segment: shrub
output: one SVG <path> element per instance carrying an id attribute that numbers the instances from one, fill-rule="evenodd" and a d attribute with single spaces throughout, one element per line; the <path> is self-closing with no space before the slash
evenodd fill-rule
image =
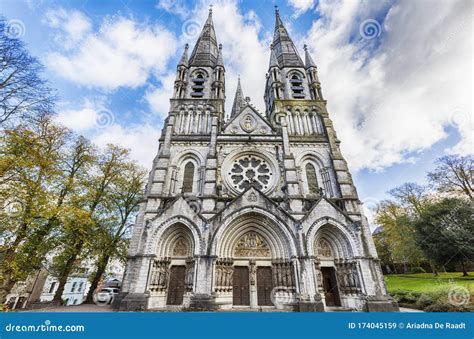
<path id="1" fill-rule="evenodd" d="M 421 293 L 412 291 L 406 295 L 405 298 L 405 302 L 410 303 L 416 303 L 419 298 L 421 297 Z"/>
<path id="2" fill-rule="evenodd" d="M 397 290 L 393 292 L 392 291 L 391 295 L 397 302 L 401 303 L 414 304 L 418 300 L 421 295 L 419 292 L 410 291 L 398 290 Z"/>
<path id="3" fill-rule="evenodd" d="M 418 299 L 416 302 L 417 307 L 420 309 L 424 309 L 429 306 L 433 304 L 433 300 L 431 296 L 427 294 L 422 294 Z"/>
<path id="4" fill-rule="evenodd" d="M 426 273 L 425 269 L 424 269 L 421 267 L 412 267 L 410 271 L 411 274 Z"/>
<path id="5" fill-rule="evenodd" d="M 424 309 L 425 312 L 447 312 L 451 310 L 452 306 L 452 305 L 442 301 L 438 301 L 430 305 L 425 308 Z"/>
<path id="6" fill-rule="evenodd" d="M 403 302 L 405 295 L 409 293 L 406 291 L 400 290 L 396 290 L 391 293 L 391 295 L 394 299 L 395 301 L 399 302 Z"/>

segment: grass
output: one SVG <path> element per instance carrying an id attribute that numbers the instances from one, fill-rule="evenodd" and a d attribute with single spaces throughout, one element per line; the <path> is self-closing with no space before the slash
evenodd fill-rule
<path id="1" fill-rule="evenodd" d="M 469 277 L 462 277 L 462 272 L 449 272 L 447 273 L 439 273 L 439 277 L 436 277 L 431 273 L 408 274 L 390 275 L 385 275 L 385 280 L 389 293 L 399 290 L 412 291 L 424 293 L 429 292 L 434 292 L 447 286 L 453 283 L 464 287 L 471 291 L 474 291 L 474 272 L 469 272 Z"/>
<path id="2" fill-rule="evenodd" d="M 403 307 L 416 308 L 428 312 L 474 312 L 474 272 L 470 272 L 470 276 L 462 277 L 462 273 L 441 273 L 436 277 L 432 274 L 428 273 L 389 275 L 385 276 L 385 280 L 389 294 Z"/>

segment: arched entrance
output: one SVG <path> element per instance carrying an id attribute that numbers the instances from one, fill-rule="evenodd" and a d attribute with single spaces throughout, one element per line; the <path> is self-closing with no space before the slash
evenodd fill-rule
<path id="1" fill-rule="evenodd" d="M 325 306 L 345 306 L 343 301 L 348 299 L 353 295 L 359 294 L 361 290 L 360 287 L 358 267 L 357 263 L 354 259 L 353 250 L 349 240 L 346 235 L 334 226 L 329 224 L 321 227 L 316 234 L 313 245 L 315 258 L 315 270 L 317 281 L 318 290 L 325 302 Z"/>
<path id="2" fill-rule="evenodd" d="M 148 289 L 150 293 L 150 299 L 152 303 L 151 308 L 165 307 L 167 305 L 181 305 L 185 304 L 187 295 L 193 290 L 194 272 L 195 263 L 193 257 L 195 242 L 192 234 L 189 228 L 180 222 L 167 227 L 162 234 L 156 247 L 158 252 L 157 257 L 151 264 L 148 285 Z"/>
<path id="3" fill-rule="evenodd" d="M 215 248 L 218 258 L 215 264 L 214 292 L 218 295 L 218 302 L 225 307 L 284 307 L 279 302 L 282 298 L 289 302 L 296 298 L 296 289 L 294 265 L 290 259 L 290 253 L 294 248 L 291 237 L 283 227 L 264 215 L 252 212 L 241 215 L 223 227 L 214 240 L 216 244 Z"/>

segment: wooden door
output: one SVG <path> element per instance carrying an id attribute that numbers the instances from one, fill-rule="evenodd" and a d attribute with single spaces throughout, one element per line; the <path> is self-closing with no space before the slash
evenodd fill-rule
<path id="1" fill-rule="evenodd" d="M 336 277 L 335 270 L 333 267 L 322 267 L 321 269 L 323 280 L 323 286 L 325 294 L 326 306 L 339 306 L 341 305 L 340 301 L 339 294 Z"/>
<path id="2" fill-rule="evenodd" d="M 257 290 L 258 306 L 273 306 L 271 299 L 271 293 L 273 288 L 272 273 L 271 267 L 257 267 Z"/>
<path id="3" fill-rule="evenodd" d="M 248 267 L 239 266 L 235 266 L 233 274 L 233 305 L 250 305 L 249 282 L 249 271 Z"/>
<path id="4" fill-rule="evenodd" d="M 170 305 L 180 305 L 183 303 L 183 299 L 185 288 L 185 266 L 171 266 L 170 279 L 168 287 L 167 304 Z"/>

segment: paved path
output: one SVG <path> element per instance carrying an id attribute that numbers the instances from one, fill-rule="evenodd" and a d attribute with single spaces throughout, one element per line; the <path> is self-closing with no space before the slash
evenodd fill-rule
<path id="1" fill-rule="evenodd" d="M 68 306 L 56 306 L 43 308 L 39 309 L 25 311 L 28 312 L 111 312 L 115 311 L 110 307 L 112 306 L 98 306 L 94 304 L 80 304 L 82 305 Z"/>

